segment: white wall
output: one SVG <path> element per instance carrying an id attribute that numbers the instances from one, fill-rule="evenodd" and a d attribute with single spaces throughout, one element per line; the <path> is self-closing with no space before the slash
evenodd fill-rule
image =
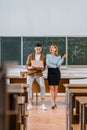
<path id="1" fill-rule="evenodd" d="M 59 36 L 63 35 L 74 36 L 87 36 L 87 0 L 0 0 L 0 36 Z"/>

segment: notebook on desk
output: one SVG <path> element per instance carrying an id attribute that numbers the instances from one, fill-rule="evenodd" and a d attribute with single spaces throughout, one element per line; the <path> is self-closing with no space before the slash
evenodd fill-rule
<path id="1" fill-rule="evenodd" d="M 36 68 L 40 68 L 38 67 L 43 68 L 44 67 L 43 62 L 42 60 L 38 61 L 34 60 L 31 61 L 31 66 L 35 67 Z"/>

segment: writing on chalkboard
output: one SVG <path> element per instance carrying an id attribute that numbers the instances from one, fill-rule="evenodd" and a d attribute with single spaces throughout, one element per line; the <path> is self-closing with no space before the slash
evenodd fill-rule
<path id="1" fill-rule="evenodd" d="M 84 51 L 81 47 L 80 50 L 78 45 L 74 46 L 74 49 L 72 51 L 71 59 L 73 63 L 76 56 L 79 61 L 80 58 L 84 60 L 85 58 L 85 49 Z"/>
<path id="2" fill-rule="evenodd" d="M 86 61 L 87 54 L 87 50 L 86 52 L 87 48 L 87 38 L 69 38 L 68 45 L 68 51 L 69 57 L 68 64 L 73 65 L 87 65 L 87 59 Z"/>

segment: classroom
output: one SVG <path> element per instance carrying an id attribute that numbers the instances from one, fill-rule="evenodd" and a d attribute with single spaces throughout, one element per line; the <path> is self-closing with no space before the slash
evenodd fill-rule
<path id="1" fill-rule="evenodd" d="M 4 99 L 0 101 L 0 130 L 42 130 L 46 129 L 51 130 L 55 129 L 56 130 L 60 129 L 63 130 L 87 130 L 87 121 L 86 117 L 87 109 L 87 57 L 87 7 L 86 9 L 87 1 L 85 0 L 40 0 L 25 0 L 27 1 L 21 0 L 1 0 L 0 3 L 0 99 Z M 41 111 L 40 108 L 41 103 L 40 94 L 40 88 L 39 84 L 35 80 L 32 86 L 32 90 L 33 104 L 34 108 L 31 110 L 27 110 L 28 101 L 29 85 L 27 82 L 27 78 L 29 73 L 28 69 L 26 67 L 26 63 L 28 56 L 33 52 L 34 54 L 36 43 L 40 43 L 42 47 L 42 53 L 46 56 L 49 52 L 50 46 L 54 43 L 58 48 L 58 52 L 61 57 L 65 54 L 68 54 L 61 66 L 59 67 L 60 69 L 61 76 L 58 88 L 57 97 L 57 108 L 54 110 L 51 109 L 51 98 L 49 85 L 48 80 L 48 70 L 47 66 L 42 73 L 45 84 L 46 98 L 45 96 L 47 111 Z M 2 115 L 6 119 L 2 121 Z"/>

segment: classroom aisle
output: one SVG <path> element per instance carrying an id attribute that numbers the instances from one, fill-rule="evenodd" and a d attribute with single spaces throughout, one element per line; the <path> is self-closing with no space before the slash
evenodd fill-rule
<path id="1" fill-rule="evenodd" d="M 66 112 L 65 103 L 65 96 L 58 96 L 57 101 L 57 109 L 53 110 L 51 109 L 51 105 L 50 98 L 46 97 L 46 104 L 48 108 L 49 109 L 45 111 L 40 109 L 40 100 L 39 98 L 39 102 L 37 106 L 34 100 L 33 106 L 34 106 L 32 110 L 29 111 L 29 114 L 27 122 L 27 126 L 28 130 L 55 130 L 53 129 L 58 130 L 65 130 L 66 128 L 66 115 L 65 110 Z"/>

